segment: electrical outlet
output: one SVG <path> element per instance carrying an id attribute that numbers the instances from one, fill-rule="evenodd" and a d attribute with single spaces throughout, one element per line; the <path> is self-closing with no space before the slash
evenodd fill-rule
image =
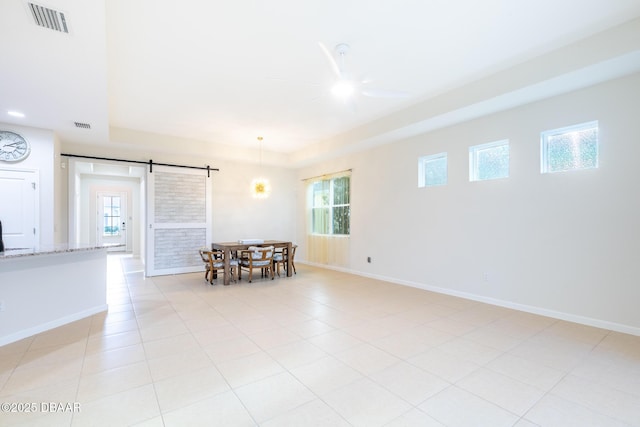
<path id="1" fill-rule="evenodd" d="M 488 272 L 484 272 L 483 274 L 483 278 L 484 282 L 488 282 L 489 280 L 489 274 Z"/>
<path id="2" fill-rule="evenodd" d="M 6 311 L 5 310 L 5 302 L 4 300 L 0 300 L 0 312 Z"/>
<path id="3" fill-rule="evenodd" d="M 371 260 L 371 257 L 367 257 L 367 262 L 369 263 L 373 262 Z"/>

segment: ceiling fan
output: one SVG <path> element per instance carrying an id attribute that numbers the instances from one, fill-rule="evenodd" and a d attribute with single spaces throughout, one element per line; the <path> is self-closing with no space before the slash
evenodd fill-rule
<path id="1" fill-rule="evenodd" d="M 354 96 L 359 95 L 375 98 L 389 98 L 393 99 L 410 97 L 408 92 L 370 88 L 364 87 L 373 81 L 367 79 L 357 78 L 346 68 L 346 57 L 350 50 L 350 45 L 342 43 L 335 46 L 333 54 L 322 42 L 317 42 L 328 59 L 332 69 L 336 76 L 336 80 L 331 89 L 332 94 L 346 103 L 352 101 Z"/>

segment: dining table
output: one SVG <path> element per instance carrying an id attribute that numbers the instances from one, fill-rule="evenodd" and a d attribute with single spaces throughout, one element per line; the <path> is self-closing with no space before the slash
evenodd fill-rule
<path id="1" fill-rule="evenodd" d="M 238 251 L 246 250 L 254 246 L 272 246 L 275 248 L 286 248 L 287 254 L 291 254 L 292 248 L 292 241 L 270 240 L 263 240 L 259 241 L 246 241 L 211 243 L 212 250 L 219 250 L 223 251 L 224 257 L 224 274 L 223 285 L 230 285 L 230 262 L 232 254 Z M 287 278 L 292 276 L 291 256 L 286 256 L 286 268 Z"/>

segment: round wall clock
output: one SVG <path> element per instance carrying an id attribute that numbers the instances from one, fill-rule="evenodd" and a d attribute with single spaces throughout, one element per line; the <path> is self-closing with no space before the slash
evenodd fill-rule
<path id="1" fill-rule="evenodd" d="M 31 148 L 29 143 L 19 134 L 9 131 L 0 130 L 0 161 L 15 162 L 25 159 L 30 154 Z"/>

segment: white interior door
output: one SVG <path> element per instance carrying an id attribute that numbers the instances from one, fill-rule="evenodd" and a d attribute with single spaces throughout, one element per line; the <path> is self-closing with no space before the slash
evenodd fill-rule
<path id="1" fill-rule="evenodd" d="M 202 171 L 154 166 L 152 173 L 147 172 L 147 244 L 145 268 L 147 276 L 202 271 L 203 265 L 197 249 L 210 244 L 211 226 L 211 179 Z"/>
<path id="2" fill-rule="evenodd" d="M 97 201 L 97 208 L 96 233 L 98 245 L 119 245 L 107 250 L 111 251 L 128 251 L 127 244 L 128 215 L 127 210 L 127 192 L 98 192 L 96 197 Z"/>
<path id="3" fill-rule="evenodd" d="M 37 248 L 39 232 L 37 228 L 38 214 L 37 210 L 39 175 L 37 171 L 12 170 L 0 169 L 0 212 L 3 234 L 2 238 L 6 249 L 19 248 Z"/>

